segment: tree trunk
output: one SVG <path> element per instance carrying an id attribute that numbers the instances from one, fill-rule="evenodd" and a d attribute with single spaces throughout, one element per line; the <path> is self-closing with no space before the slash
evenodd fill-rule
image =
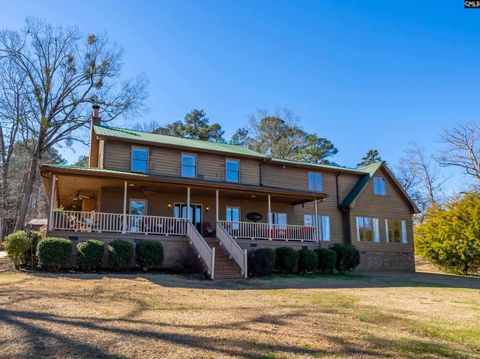
<path id="1" fill-rule="evenodd" d="M 21 204 L 19 210 L 18 216 L 15 227 L 15 230 L 20 230 L 24 228 L 25 221 L 29 206 L 34 183 L 36 178 L 38 164 L 40 155 L 39 156 L 38 152 L 33 155 L 29 172 L 23 190 L 23 194 Z"/>

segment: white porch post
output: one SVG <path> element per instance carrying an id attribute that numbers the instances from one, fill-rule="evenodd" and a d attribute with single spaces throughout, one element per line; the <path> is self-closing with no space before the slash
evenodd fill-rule
<path id="1" fill-rule="evenodd" d="M 215 207 L 216 215 L 216 223 L 220 222 L 219 221 L 219 191 L 217 188 L 216 193 L 216 203 Z"/>
<path id="2" fill-rule="evenodd" d="M 126 234 L 127 230 L 127 217 L 126 213 L 127 209 L 127 197 L 128 185 L 127 181 L 124 181 L 124 192 L 123 211 L 123 222 L 122 233 L 125 234 Z"/>
<path id="3" fill-rule="evenodd" d="M 54 213 L 55 200 L 56 182 L 57 178 L 55 174 L 52 177 L 51 187 L 50 200 L 50 208 L 48 222 L 48 229 L 51 230 L 53 229 Z"/>
<path id="4" fill-rule="evenodd" d="M 315 233 L 316 241 L 319 242 L 320 237 L 318 218 L 318 208 L 317 199 L 314 200 L 315 219 L 314 221 L 315 225 Z"/>
<path id="5" fill-rule="evenodd" d="M 268 215 L 269 233 L 269 240 L 272 240 L 272 222 L 271 205 L 271 197 L 269 193 L 268 196 Z"/>
<path id="6" fill-rule="evenodd" d="M 188 221 L 191 221 L 190 212 L 190 187 L 187 187 L 187 217 Z"/>

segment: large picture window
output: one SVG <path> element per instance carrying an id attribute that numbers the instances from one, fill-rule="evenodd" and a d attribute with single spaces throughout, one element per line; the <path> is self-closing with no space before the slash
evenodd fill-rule
<path id="1" fill-rule="evenodd" d="M 385 219 L 386 240 L 387 242 L 398 243 L 407 243 L 406 221 L 397 220 L 389 219 Z"/>
<path id="2" fill-rule="evenodd" d="M 378 177 L 374 177 L 373 179 L 374 189 L 374 194 L 379 195 L 386 195 L 386 183 L 385 178 Z"/>
<path id="3" fill-rule="evenodd" d="M 182 158 L 181 173 L 182 177 L 190 177 L 195 178 L 196 176 L 197 171 L 196 156 L 192 154 L 182 154 Z"/>
<path id="4" fill-rule="evenodd" d="M 226 181 L 231 182 L 239 182 L 239 162 L 240 161 L 236 160 L 227 159 L 226 162 L 226 168 L 225 177 Z"/>
<path id="5" fill-rule="evenodd" d="M 359 241 L 376 242 L 380 242 L 379 233 L 379 221 L 377 218 L 365 217 L 356 217 L 357 240 Z"/>
<path id="6" fill-rule="evenodd" d="M 322 190 L 322 174 L 317 172 L 308 172 L 308 190 L 311 191 L 321 192 Z"/>
<path id="7" fill-rule="evenodd" d="M 142 147 L 132 147 L 131 152 L 131 171 L 133 172 L 137 172 L 146 173 L 148 169 L 148 148 Z"/>

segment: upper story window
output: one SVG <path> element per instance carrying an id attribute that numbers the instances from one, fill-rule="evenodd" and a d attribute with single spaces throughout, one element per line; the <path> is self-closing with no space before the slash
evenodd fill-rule
<path id="1" fill-rule="evenodd" d="M 181 173 L 182 177 L 190 177 L 194 178 L 196 177 L 197 169 L 197 158 L 195 155 L 191 154 L 182 154 Z"/>
<path id="2" fill-rule="evenodd" d="M 134 172 L 138 172 L 147 173 L 148 167 L 148 155 L 149 153 L 148 148 L 144 147 L 137 147 L 133 146 L 131 150 L 131 171 Z"/>
<path id="3" fill-rule="evenodd" d="M 356 217 L 357 235 L 357 241 L 380 242 L 379 233 L 379 222 L 378 218 L 364 217 Z"/>
<path id="4" fill-rule="evenodd" d="M 225 177 L 226 181 L 231 182 L 239 182 L 239 162 L 240 161 L 236 160 L 227 159 L 226 162 L 226 168 Z"/>
<path id="5" fill-rule="evenodd" d="M 322 174 L 317 172 L 308 172 L 308 190 L 311 191 L 321 192 L 322 190 Z"/>
<path id="6" fill-rule="evenodd" d="M 374 189 L 374 194 L 379 195 L 386 195 L 386 183 L 385 178 L 378 177 L 374 177 L 373 179 Z"/>

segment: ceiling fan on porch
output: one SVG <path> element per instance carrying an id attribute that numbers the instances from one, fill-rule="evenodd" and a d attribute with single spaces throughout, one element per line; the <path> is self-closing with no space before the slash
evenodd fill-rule
<path id="1" fill-rule="evenodd" d="M 146 195 L 150 195 L 158 193 L 157 192 L 150 190 L 149 190 L 144 187 L 143 186 L 140 190 L 141 193 L 142 191 L 142 194 Z"/>
<path id="2" fill-rule="evenodd" d="M 77 191 L 74 196 L 73 199 L 75 201 L 80 201 L 84 199 L 90 199 L 93 197 L 83 195 L 79 192 L 81 191 Z"/>

